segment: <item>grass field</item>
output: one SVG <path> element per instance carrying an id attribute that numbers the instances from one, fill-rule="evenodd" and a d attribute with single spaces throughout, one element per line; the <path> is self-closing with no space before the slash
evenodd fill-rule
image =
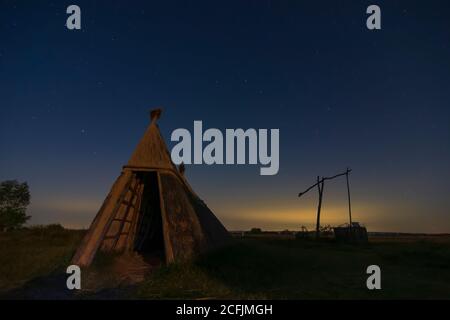
<path id="1" fill-rule="evenodd" d="M 57 225 L 42 227 L 35 227 L 28 229 L 3 233 L 0 232 L 0 293 L 22 285 L 33 278 L 45 275 L 62 269 L 69 264 L 70 259 L 84 232 L 82 231 L 66 230 Z"/>
<path id="2" fill-rule="evenodd" d="M 415 299 L 450 298 L 450 237 L 432 237 L 389 239 L 372 239 L 370 244 L 357 246 L 334 243 L 330 241 L 316 242 L 309 240 L 277 239 L 236 239 L 234 244 L 202 256 L 189 263 L 175 264 L 160 268 L 147 275 L 143 281 L 123 290 L 120 298 L 165 299 L 185 298 L 189 299 L 228 298 L 257 299 Z M 33 278 L 64 271 L 82 235 L 81 231 L 71 231 L 54 227 L 28 230 L 0 234 L 0 293 L 4 294 L 14 288 L 18 288 Z M 372 264 L 380 265 L 382 274 L 381 279 L 382 290 L 369 291 L 366 287 L 366 267 Z M 97 275 L 107 268 L 107 258 L 95 265 Z M 90 292 L 77 297 L 96 298 L 96 293 Z"/>

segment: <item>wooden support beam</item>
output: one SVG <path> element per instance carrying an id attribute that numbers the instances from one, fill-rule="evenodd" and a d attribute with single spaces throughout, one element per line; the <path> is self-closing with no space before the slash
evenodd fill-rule
<path id="1" fill-rule="evenodd" d="M 319 188 L 318 189 L 319 198 L 317 210 L 316 231 L 316 239 L 320 238 L 320 220 L 321 210 L 323 195 L 324 184 L 326 180 L 331 180 L 341 176 L 346 176 L 348 197 L 349 213 L 350 229 L 352 224 L 351 201 L 350 196 L 349 177 L 349 173 L 353 170 L 347 168 L 345 172 L 337 174 L 333 176 L 320 178 L 318 175 L 316 183 L 307 188 L 306 190 L 298 194 L 298 197 L 300 197 L 315 187 Z"/>
<path id="2" fill-rule="evenodd" d="M 349 182 L 349 172 L 352 171 L 347 168 L 346 175 L 347 188 L 348 198 L 349 217 L 350 229 L 352 228 L 352 220 L 351 203 L 350 191 Z"/>
<path id="3" fill-rule="evenodd" d="M 322 198 L 324 183 L 323 179 L 320 183 L 319 176 L 317 176 L 317 184 L 319 196 L 319 199 L 317 212 L 316 231 L 316 239 L 319 239 L 320 235 L 320 217 L 322 201 Z"/>

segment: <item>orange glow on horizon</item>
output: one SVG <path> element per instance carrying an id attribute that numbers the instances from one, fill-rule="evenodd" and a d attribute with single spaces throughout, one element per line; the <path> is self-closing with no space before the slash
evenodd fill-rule
<path id="1" fill-rule="evenodd" d="M 255 227 L 265 230 L 299 230 L 304 225 L 310 230 L 315 230 L 317 209 L 315 201 L 308 204 L 302 204 L 292 201 L 273 201 L 261 202 L 255 205 L 249 202 L 228 203 L 219 205 L 222 201 L 218 199 L 211 201 L 210 207 L 228 230 L 248 230 Z M 378 205 L 354 202 L 352 206 L 352 220 L 362 223 L 371 231 L 412 232 L 443 232 L 440 226 L 445 223 L 446 216 L 442 216 L 443 221 L 429 221 L 426 212 L 412 216 L 410 214 L 415 208 L 410 205 L 393 205 L 386 203 Z M 33 212 L 30 225 L 37 224 L 59 223 L 65 227 L 75 229 L 88 228 L 99 209 L 104 199 L 92 199 L 81 198 L 77 199 L 59 198 L 31 202 L 30 208 Z M 344 202 L 339 205 L 328 204 L 321 209 L 321 225 L 337 226 L 349 222 L 348 207 Z"/>

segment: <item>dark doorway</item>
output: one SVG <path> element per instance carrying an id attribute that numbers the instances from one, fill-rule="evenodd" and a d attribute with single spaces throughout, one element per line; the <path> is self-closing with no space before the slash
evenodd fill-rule
<path id="1" fill-rule="evenodd" d="M 144 186 L 141 202 L 139 219 L 135 243 L 135 251 L 136 251 L 144 255 L 144 257 L 153 260 L 165 261 L 164 245 L 161 210 L 159 186 L 158 181 L 158 176 L 156 172 L 144 172 L 140 177 Z"/>

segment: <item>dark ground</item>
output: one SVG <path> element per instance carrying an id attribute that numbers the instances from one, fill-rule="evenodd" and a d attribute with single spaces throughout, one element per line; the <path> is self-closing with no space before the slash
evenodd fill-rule
<path id="1" fill-rule="evenodd" d="M 65 287 L 66 279 L 65 270 L 83 232 L 53 227 L 12 232 L 8 234 L 0 234 L 0 298 L 7 299 L 170 299 L 177 298 L 186 299 L 231 298 L 256 299 L 450 299 L 450 236 L 423 237 L 373 238 L 369 245 L 355 245 L 337 244 L 330 240 L 320 241 L 268 238 L 248 239 L 236 239 L 233 245 L 202 256 L 195 261 L 158 268 L 145 273 L 139 281 L 130 281 L 119 276 L 115 267 L 127 259 L 116 257 L 100 257 L 93 267 L 82 272 L 82 290 L 76 293 L 69 292 Z M 382 274 L 381 279 L 382 290 L 370 291 L 366 288 L 366 267 L 372 264 L 380 265 Z"/>

